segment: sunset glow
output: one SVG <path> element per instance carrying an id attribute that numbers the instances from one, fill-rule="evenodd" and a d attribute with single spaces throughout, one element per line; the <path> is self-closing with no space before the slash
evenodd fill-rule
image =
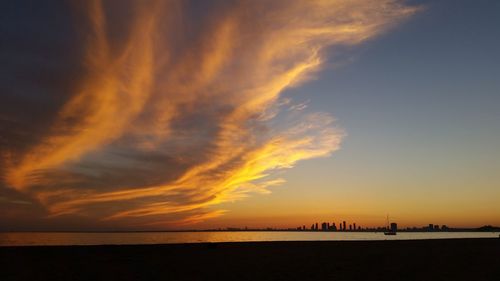
<path id="1" fill-rule="evenodd" d="M 362 162 L 344 165 L 331 162 L 350 140 L 357 142 L 356 129 L 346 125 L 328 105 L 322 108 L 312 84 L 326 80 L 320 75 L 325 71 L 336 73 L 336 69 L 364 58 L 351 58 L 350 50 L 369 46 L 430 8 L 394 0 L 373 0 L 209 1 L 199 5 L 189 1 L 135 1 L 120 3 L 93 0 L 67 6 L 71 13 L 70 35 L 60 37 L 75 47 L 60 56 L 71 56 L 64 69 L 50 72 L 49 88 L 16 95 L 14 89 L 2 98 L 6 109 L 0 115 L 1 126 L 17 128 L 3 135 L 0 151 L 2 157 L 0 202 L 5 210 L 0 218 L 9 224 L 16 220 L 42 228 L 84 228 L 154 229 L 201 228 L 227 226 L 288 227 L 341 217 L 369 225 L 377 225 L 389 211 L 404 224 L 423 224 L 433 219 L 459 225 L 473 221 L 500 223 L 499 210 L 491 196 L 461 193 L 455 199 L 451 186 L 464 191 L 463 183 L 431 181 L 415 169 L 415 178 L 394 179 L 390 182 L 382 180 L 383 168 L 366 166 L 359 174 L 346 167 L 363 166 Z M 442 204 L 418 192 L 423 186 L 449 193 L 451 205 Z M 482 202 L 487 210 L 465 205 L 463 211 L 448 211 L 468 200 Z M 399 169 L 389 154 L 386 159 L 375 159 L 382 166 Z M 393 188 L 408 188 L 407 199 L 399 198 Z M 321 179 L 330 175 L 330 171 L 337 171 L 343 174 L 327 183 Z M 477 185 L 489 190 L 497 183 L 493 178 L 483 185 L 478 178 Z M 380 150 L 374 136 L 372 144 L 375 157 Z M 444 163 L 440 173 L 451 175 L 459 170 L 447 171 Z M 386 133 L 374 125 L 372 135 Z M 356 198 L 355 207 L 341 198 Z M 415 158 L 424 167 L 424 160 Z"/>

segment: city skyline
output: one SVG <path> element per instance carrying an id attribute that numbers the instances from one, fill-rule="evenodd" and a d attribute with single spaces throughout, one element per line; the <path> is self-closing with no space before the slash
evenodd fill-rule
<path id="1" fill-rule="evenodd" d="M 0 86 L 0 230 L 130 230 L 209 229 L 224 226 L 295 228 L 307 222 L 332 223 L 335 217 L 369 229 L 383 224 L 387 213 L 403 228 L 432 223 L 458 229 L 500 224 L 500 149 L 500 32 L 500 4 L 493 1 L 412 0 L 252 1 L 124 1 L 117 3 L 96 0 L 73 3 L 11 1 L 2 9 L 0 59 L 2 66 Z"/>
<path id="2" fill-rule="evenodd" d="M 390 220 L 385 225 L 369 226 L 360 225 L 353 221 L 350 222 L 342 220 L 334 221 L 329 221 L 314 222 L 310 225 L 305 224 L 295 227 L 278 227 L 268 226 L 254 227 L 254 228 L 246 226 L 233 226 L 219 227 L 207 229 L 197 229 L 200 231 L 303 231 L 350 232 L 383 232 L 388 230 L 406 232 L 437 232 L 441 231 L 450 232 L 479 231 L 494 232 L 500 230 L 500 226 L 490 225 L 478 225 L 470 227 L 455 227 L 445 224 L 441 224 L 430 223 L 426 225 L 412 226 L 401 226 L 398 222 Z M 179 229 L 171 231 L 198 231 L 195 229 Z"/>

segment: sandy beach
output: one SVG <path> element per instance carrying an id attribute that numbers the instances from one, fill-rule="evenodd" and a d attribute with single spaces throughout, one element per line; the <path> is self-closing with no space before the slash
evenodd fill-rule
<path id="1" fill-rule="evenodd" d="M 232 243 L 175 244 L 165 245 L 69 246 L 4 247 L 0 247 L 0 262 L 2 270 L 2 280 L 492 280 L 500 280 L 500 239 L 450 239 L 445 240 L 379 241 L 280 242 Z"/>

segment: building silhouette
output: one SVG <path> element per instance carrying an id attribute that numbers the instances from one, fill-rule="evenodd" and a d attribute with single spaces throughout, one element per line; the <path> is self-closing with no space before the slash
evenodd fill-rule
<path id="1" fill-rule="evenodd" d="M 393 232 L 397 232 L 397 223 L 394 223 L 394 222 L 390 224 L 390 231 Z"/>

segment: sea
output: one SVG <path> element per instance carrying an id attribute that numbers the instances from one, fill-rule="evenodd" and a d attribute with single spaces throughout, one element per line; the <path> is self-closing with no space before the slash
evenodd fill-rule
<path id="1" fill-rule="evenodd" d="M 339 241 L 384 240 L 405 240 L 438 239 L 481 238 L 499 238 L 500 232 L 399 232 L 393 236 L 387 236 L 382 232 L 337 232 L 281 231 L 197 231 L 193 232 L 111 232 L 107 233 L 101 232 L 6 232 L 0 233 L 0 246 L 36 246 L 59 245 L 119 245 L 152 244 L 202 243 L 223 242 L 247 242 L 270 241 Z"/>

